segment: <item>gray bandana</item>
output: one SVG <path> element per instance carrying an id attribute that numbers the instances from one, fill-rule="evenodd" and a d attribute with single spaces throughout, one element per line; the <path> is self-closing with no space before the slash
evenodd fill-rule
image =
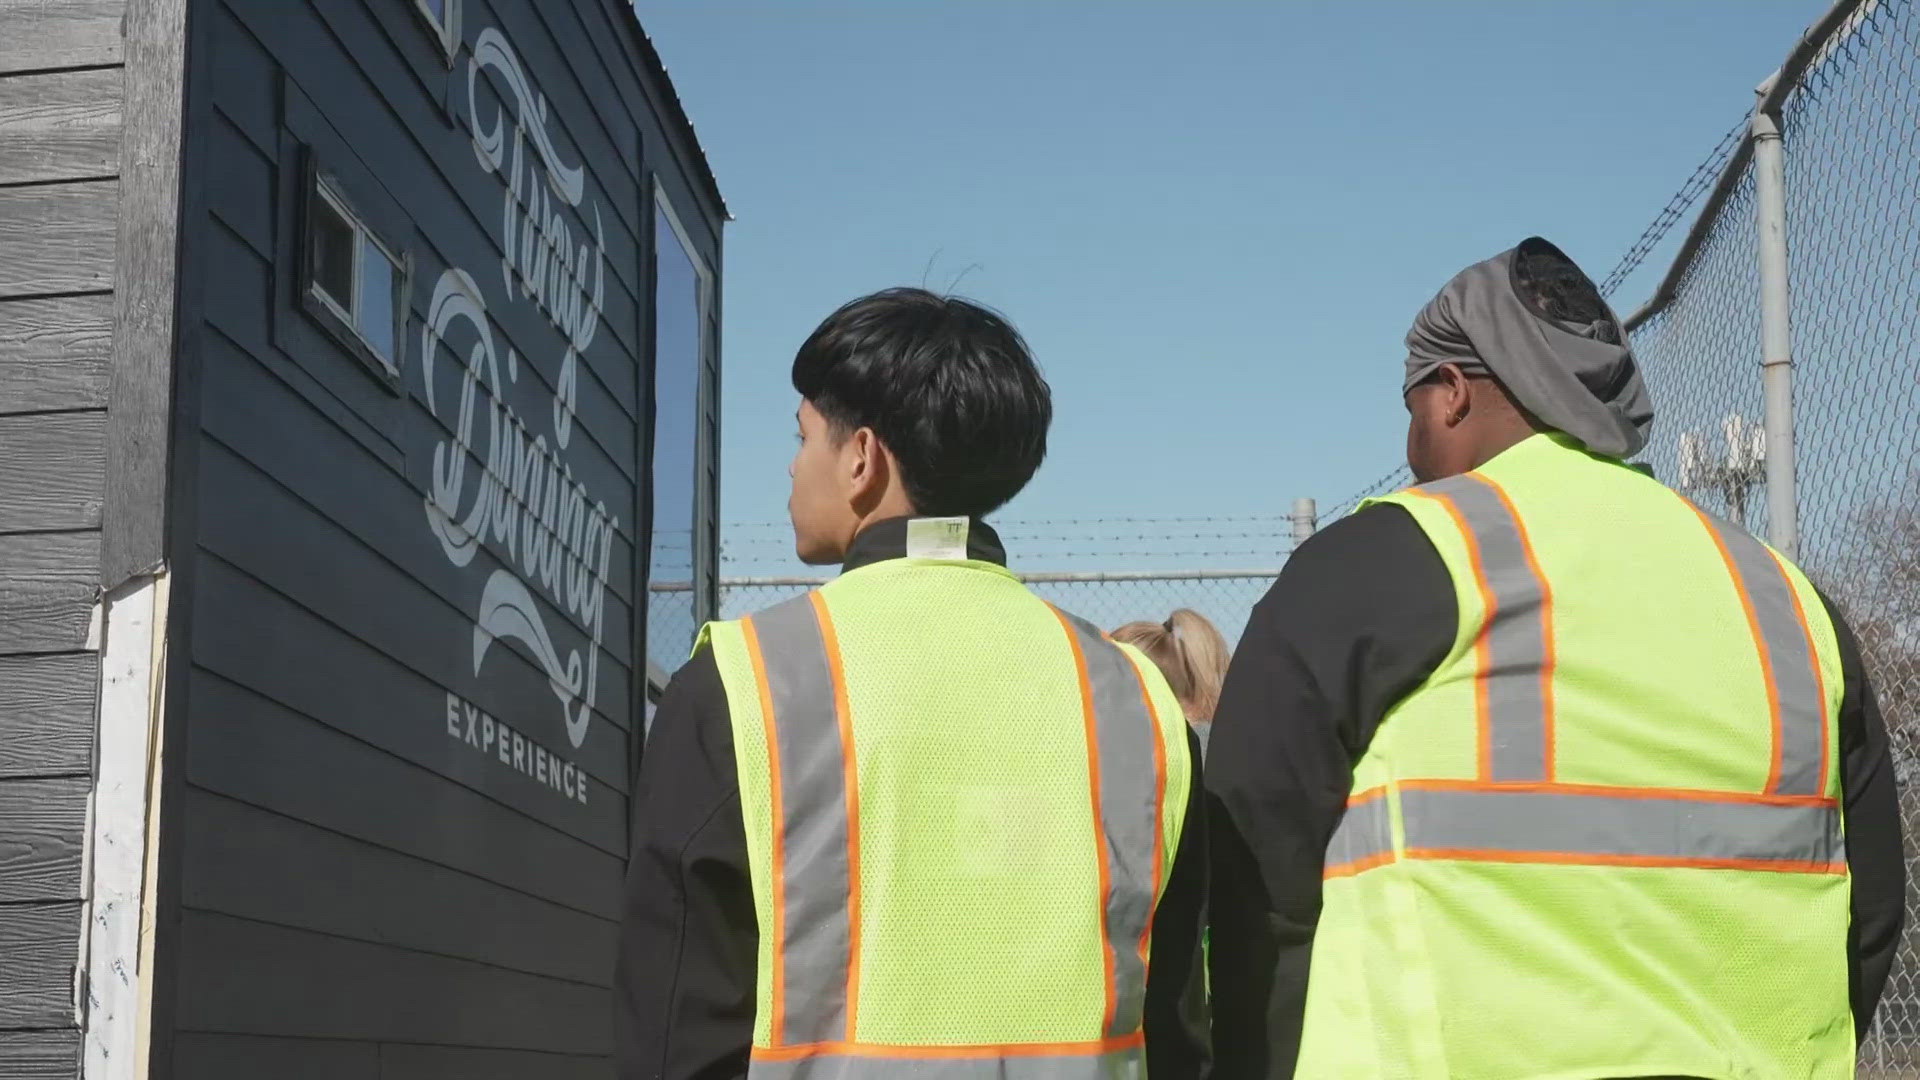
<path id="1" fill-rule="evenodd" d="M 1456 363 L 1470 374 L 1492 374 L 1512 395 L 1515 400 L 1548 427 L 1574 437 L 1595 453 L 1624 459 L 1643 449 L 1653 417 L 1653 406 L 1618 322 L 1572 323 L 1548 317 L 1525 302 L 1515 285 L 1514 262 L 1522 248 L 1563 256 L 1551 244 L 1537 237 L 1459 273 L 1421 310 L 1405 340 L 1409 352 L 1403 394 L 1444 363 Z"/>

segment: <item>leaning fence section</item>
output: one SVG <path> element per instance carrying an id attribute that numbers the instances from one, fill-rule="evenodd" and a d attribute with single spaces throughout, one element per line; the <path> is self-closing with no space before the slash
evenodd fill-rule
<path id="1" fill-rule="evenodd" d="M 1708 196 L 1679 256 L 1651 300 L 1627 322 L 1659 414 L 1646 460 L 1661 478 L 1757 533 L 1796 542 L 1798 559 L 1852 626 L 1885 715 L 1909 838 L 1920 832 L 1920 17 L 1913 0 L 1842 0 L 1797 43 L 1780 73 L 1762 87 L 1746 144 L 1729 153 L 1710 190 L 1696 178 L 1682 193 Z M 1863 1076 L 1920 1076 L 1920 899 L 1910 884 L 1906 939 L 1860 1064 Z M 1770 226 L 1785 233 L 1785 320 L 1791 349 L 1775 349 L 1763 331 L 1763 255 Z M 1762 143 L 1776 129 L 1785 212 L 1777 220 L 1762 213 L 1768 164 Z M 1792 508 L 1798 528 L 1781 529 L 1770 504 Z M 1769 422 L 1768 366 L 1778 379 Z"/>

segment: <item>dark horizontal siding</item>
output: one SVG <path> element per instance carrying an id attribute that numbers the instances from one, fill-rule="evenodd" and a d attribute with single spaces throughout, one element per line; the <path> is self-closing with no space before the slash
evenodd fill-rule
<path id="1" fill-rule="evenodd" d="M 534 435 L 557 444 L 552 406 L 566 344 L 531 302 L 502 280 L 504 180 L 479 168 L 467 122 L 467 52 L 449 65 L 409 5 L 360 0 L 201 0 L 202 41 L 217 54 L 190 118 L 201 198 L 188 221 L 194 425 L 175 452 L 189 464 L 194 562 L 175 593 L 193 627 L 183 688 L 188 728 L 178 845 L 182 906 L 172 1073 L 191 1077 L 572 1078 L 607 1074 L 611 981 L 625 869 L 645 552 L 643 461 L 653 145 L 665 145 L 636 67 L 617 52 L 632 43 L 596 0 L 465 0 L 461 23 L 466 42 L 498 26 L 539 88 L 562 156 L 587 170 L 583 204 L 552 206 L 579 238 L 605 237 L 606 283 L 595 340 L 581 358 L 567 469 L 616 520 L 599 652 L 592 653 L 558 587 L 530 579 L 519 545 L 490 532 L 471 558 L 451 559 L 429 525 L 428 494 L 451 466 L 465 352 L 436 356 L 433 406 L 420 341 L 434 284 L 449 266 L 471 273 L 485 299 L 508 403 Z M 316 330 L 296 306 L 299 165 L 303 145 L 359 200 L 371 223 L 413 260 L 401 379 L 396 394 Z M 475 635 L 481 587 L 503 570 L 529 586 L 539 627 L 555 630 L 554 651 L 598 661 L 585 740 L 574 749 L 537 646 Z M 591 779 L 584 807 L 447 731 L 450 694 L 577 766 Z M 488 468 L 484 396 L 462 504 Z"/>
<path id="2" fill-rule="evenodd" d="M 590 731 L 581 763 L 597 782 L 585 806 L 557 798 L 534 778 L 516 775 L 512 784 L 497 778 L 498 763 L 444 732 L 446 689 L 375 647 L 344 632 L 220 559 L 207 557 L 196 586 L 196 612 L 216 625 L 201 625 L 194 645 L 200 665 L 225 679 L 375 748 L 432 771 L 544 824 L 562 828 L 613 855 L 622 854 L 626 785 L 617 756 L 627 745 L 622 732 L 600 728 Z M 524 669 L 489 681 L 507 696 L 526 700 L 532 708 L 486 708 L 500 716 L 524 717 L 521 726 L 538 732 L 552 699 L 539 700 L 532 670 Z M 567 746 L 563 734 L 547 742 L 550 752 Z M 259 633 L 259 627 L 274 627 L 272 635 Z"/>
<path id="3" fill-rule="evenodd" d="M 515 1050 L 323 1039 L 192 1033 L 181 1036 L 178 1055 L 179 1075 L 199 1080 L 360 1080 L 519 1080 L 531 1077 L 541 1080 L 604 1080 L 609 1075 L 606 1062 L 600 1057 Z M 4 1046 L 0 1043 L 0 1063 L 5 1061 Z"/>
<path id="4" fill-rule="evenodd" d="M 436 863 L 608 921 L 617 918 L 624 860 L 540 823 L 497 802 L 252 693 L 209 672 L 197 671 L 189 691 L 194 704 L 194 724 L 187 765 L 188 778 L 197 786 L 323 828 Z"/>
<path id="5" fill-rule="evenodd" d="M 459 687 L 463 695 L 556 749 L 565 745 L 566 733 L 552 695 L 528 691 L 533 679 L 545 693 L 547 677 L 518 643 L 493 642 L 478 676 L 472 675 L 474 646 L 471 628 L 466 635 L 424 633 L 422 627 L 444 627 L 463 617 L 462 610 L 315 511 L 300 504 L 222 449 L 211 445 L 203 451 L 204 479 L 232 483 L 205 521 L 205 549 L 352 636 L 376 648 L 441 686 Z M 624 660 L 613 660 L 627 635 L 623 633 L 600 652 L 596 711 L 588 734 L 625 743 L 626 726 L 609 718 L 619 715 L 629 685 Z M 605 779 L 624 791 L 617 766 Z M 583 638 L 582 652 L 592 651 Z"/>
<path id="6" fill-rule="evenodd" d="M 274 167 L 225 117 L 209 128 L 208 140 L 221 146 L 222 176 L 211 214 L 221 225 L 207 236 L 208 274 L 233 286 L 207 296 L 208 323 L 251 354 L 272 364 L 275 350 L 285 351 L 276 340 L 271 275 L 274 253 L 292 247 L 280 234 L 294 230 L 293 221 L 275 222 L 285 208 L 275 206 Z M 581 375 L 574 442 L 568 456 L 575 475 L 593 491 L 618 491 L 629 487 L 634 474 L 635 438 L 631 416 L 611 388 L 588 371 Z M 451 435 L 452 410 L 444 405 L 437 419 L 418 395 L 418 371 L 414 397 L 393 400 L 369 379 L 340 380 L 320 391 L 348 407 L 342 427 L 373 426 L 355 433 L 362 441 L 408 439 L 416 469 L 431 461 L 431 445 Z M 433 203 L 421 215 L 443 227 L 415 239 L 414 316 L 424 320 L 433 280 L 448 262 L 485 271 L 497 282 L 500 251 L 458 218 L 450 219 Z M 535 344 L 553 331 L 524 304 L 489 305 L 499 329 L 501 346 L 515 350 L 521 375 L 510 388 L 517 407 L 551 400 L 561 349 Z M 636 526 L 630 505 L 612 505 L 622 537 L 631 543 Z M 613 342 L 597 339 L 588 357 L 614 351 Z M 409 358 L 417 363 L 418 325 L 406 343 Z M 288 380 L 296 384 L 314 381 L 311 367 Z M 293 366 L 316 362 L 313 356 L 290 357 Z M 441 358 L 440 369 L 452 372 L 451 358 Z M 472 459 L 470 469 L 484 468 L 486 462 Z M 477 439 L 484 444 L 484 416 Z"/>
<path id="7" fill-rule="evenodd" d="M 452 117 L 421 93 L 410 69 L 400 64 L 385 30 L 368 19 L 365 3 L 318 4 L 236 0 L 227 4 L 257 49 L 264 49 L 294 87 L 321 105 L 330 126 L 348 138 L 359 157 L 379 164 L 386 190 L 402 200 L 438 256 L 497 279 L 499 256 L 505 249 L 498 177 L 479 172 L 464 119 L 465 63 L 456 68 L 461 114 Z M 636 310 L 641 294 L 634 267 L 609 258 L 601 335 L 611 335 L 629 355 L 637 348 Z M 537 366 L 550 387 L 559 362 L 550 348 L 528 348 L 541 340 L 545 320 L 518 302 L 499 311 L 500 328 Z M 600 186 L 620 179 L 596 160 L 590 170 L 586 199 L 613 211 L 638 204 L 640 188 L 628 179 L 618 191 Z M 631 403 L 637 386 L 634 370 L 596 358 L 612 350 L 597 350 L 587 358 L 587 367 L 616 400 Z M 611 255 L 622 233 L 630 240 L 639 221 L 602 217 Z M 476 3 L 463 4 L 464 31 L 470 39 L 487 20 L 486 8 Z M 564 213 L 576 236 L 593 236 L 594 221 L 571 209 Z M 411 27 L 419 40 L 399 44 L 427 49 L 424 31 Z M 539 71 L 543 87 L 552 76 Z M 393 183 L 402 176 L 412 184 Z"/>
<path id="8" fill-rule="evenodd" d="M 399 150 L 401 137 L 425 150 L 441 179 L 496 242 L 502 233 L 494 179 L 472 168 L 474 159 L 464 118 L 466 97 L 464 61 L 455 67 L 457 84 L 447 95 L 456 123 L 446 123 L 447 112 L 428 108 L 426 98 L 408 86 L 417 85 L 402 64 L 396 39 L 412 39 L 413 31 L 382 25 L 372 14 L 372 4 L 315 4 L 314 13 L 344 50 L 354 55 L 359 74 L 391 121 L 379 123 L 371 111 L 358 117 L 370 122 L 369 137 L 396 136 L 392 148 Z M 462 16 L 463 34 L 471 41 L 485 25 L 505 31 L 524 69 L 533 75 L 549 102 L 548 130 L 555 132 L 568 159 L 587 162 L 586 195 L 579 208 L 561 210 L 579 229 L 575 235 L 592 236 L 594 220 L 586 206 L 598 203 L 606 231 L 632 233 L 646 226 L 630 154 L 637 154 L 637 125 L 627 127 L 623 146 L 609 137 L 597 116 L 598 103 L 565 99 L 572 60 L 554 51 L 538 21 L 528 19 L 538 5 L 517 0 L 495 7 L 478 0 L 464 0 Z M 630 317 L 632 301 L 641 295 L 642 267 L 636 264 L 608 265 L 608 295 L 625 294 L 622 306 L 606 309 L 611 323 Z M 631 348 L 637 341 L 632 323 L 603 327 Z M 465 158 L 445 156 L 449 140 L 466 152 Z M 630 384 L 633 372 L 616 375 Z M 350 105 L 341 115 L 354 116 Z"/>
<path id="9" fill-rule="evenodd" d="M 447 957 L 470 959 L 490 966 L 593 986 L 606 986 L 614 940 L 611 923 L 473 875 L 229 799 L 193 791 L 185 813 L 187 904 L 204 910 Z"/>
<path id="10" fill-rule="evenodd" d="M 595 57 L 603 73 L 618 92 L 622 105 L 631 113 L 661 115 L 680 112 L 674 89 L 665 84 L 642 51 L 652 50 L 635 24 L 630 0 L 585 0 L 558 10 L 540 5 L 540 11 L 551 16 L 569 57 Z M 662 128 L 649 125 L 643 129 L 643 152 L 648 162 L 648 170 L 671 198 L 694 242 L 708 258 L 708 265 L 719 273 L 721 228 L 727 215 L 701 149 L 692 140 L 691 128 L 682 121 Z M 574 28 L 569 32 L 563 12 L 569 13 Z"/>
<path id="11" fill-rule="evenodd" d="M 609 1070 L 603 1058 L 578 1053 L 559 1053 L 444 1046 L 408 1045 L 382 1046 L 380 1076 L 385 1080 L 523 1080 L 528 1077 L 543 1080 L 605 1080 Z"/>
<path id="12" fill-rule="evenodd" d="M 299 1039 L 189 1032 L 177 1036 L 174 1075 L 195 1080 L 366 1080 L 380 1079 L 380 1048 L 377 1044 L 333 1039 Z"/>
<path id="13" fill-rule="evenodd" d="M 511 971 L 482 964 L 189 909 L 182 925 L 183 982 L 198 989 L 178 1002 L 181 1030 L 383 1042 L 429 1042 L 442 1045 L 595 1054 L 609 1052 L 604 992 L 588 986 Z"/>
<path id="14" fill-rule="evenodd" d="M 475 573 L 504 566 L 503 552 L 483 551 L 465 568 L 448 563 L 426 522 L 422 491 L 366 455 L 354 453 L 351 440 L 304 408 L 294 396 L 277 390 L 260 367 L 237 357 L 217 341 L 208 348 L 209 368 L 230 375 L 209 385 L 205 429 L 220 445 L 202 454 L 204 471 L 222 476 L 203 476 L 203 487 L 209 489 L 206 526 L 236 547 L 267 549 L 254 557 L 273 558 L 272 549 L 296 546 L 338 548 L 338 571 L 349 561 L 369 558 L 388 565 L 370 569 L 363 585 L 373 589 L 387 573 L 404 577 L 420 589 L 420 605 L 438 600 L 451 608 L 445 617 L 457 617 L 468 603 Z M 622 693 L 631 655 L 631 627 L 617 624 L 631 618 L 632 547 L 615 540 L 611 570 L 601 659 L 602 693 Z M 363 618 L 419 622 L 434 616 L 397 603 L 391 611 L 362 613 Z M 316 535 L 268 510 L 317 518 L 326 535 Z M 562 618 L 553 595 L 534 590 L 549 620 Z M 324 471 L 310 466 L 316 455 L 330 463 Z M 312 572 L 334 572 L 336 567 L 323 565 Z M 298 559 L 312 550 L 282 556 Z"/>

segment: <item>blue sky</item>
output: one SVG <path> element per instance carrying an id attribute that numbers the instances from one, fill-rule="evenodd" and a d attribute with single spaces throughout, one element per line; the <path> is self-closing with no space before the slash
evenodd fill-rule
<path id="1" fill-rule="evenodd" d="M 1397 395 L 1404 331 L 1414 312 L 1454 271 L 1536 232 L 1556 241 L 1600 279 L 1751 101 L 1751 92 L 1825 6 L 1818 0 L 1567 0 L 1321 4 L 1000 0 L 834 3 L 642 1 L 636 7 L 670 70 L 736 217 L 724 240 L 723 520 L 734 523 L 783 521 L 795 399 L 786 376 L 795 346 L 840 301 L 891 284 L 948 287 L 1005 311 L 1025 333 L 1054 389 L 1057 415 L 1048 464 L 1003 516 L 1026 519 L 1281 515 L 1299 494 L 1332 504 L 1399 463 L 1405 422 Z M 1644 298 L 1654 275 L 1643 274 L 1614 299 L 1623 312 Z M 751 529 L 730 532 L 737 551 L 753 550 Z M 757 549 L 772 564 L 782 556 L 777 541 Z"/>

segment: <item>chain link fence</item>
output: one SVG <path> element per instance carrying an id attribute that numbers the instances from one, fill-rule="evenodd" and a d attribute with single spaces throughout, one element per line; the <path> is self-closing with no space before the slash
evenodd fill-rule
<path id="1" fill-rule="evenodd" d="M 1920 830 L 1920 459 L 1920 127 L 1920 14 L 1912 0 L 1841 2 L 1808 33 L 1764 92 L 1752 131 L 1777 123 L 1782 147 L 1792 384 L 1788 441 L 1776 422 L 1769 443 L 1763 369 L 1763 347 L 1758 171 L 1767 167 L 1751 136 L 1736 150 L 1722 143 L 1713 191 L 1655 298 L 1627 321 L 1659 415 L 1645 459 L 1661 478 L 1762 536 L 1782 534 L 1768 510 L 1769 450 L 1787 446 L 1798 481 L 1787 489 L 1798 514 L 1798 560 L 1845 615 L 1858 638 L 1887 723 L 1909 841 L 1908 878 L 1916 876 L 1912 839 Z M 1859 1066 L 1863 1076 L 1920 1078 L 1920 912 L 1910 883 L 1906 939 Z M 1616 287 L 1652 246 L 1645 235 L 1607 284 Z M 1699 172 L 1676 200 L 1705 193 Z M 1670 206 L 1648 236 L 1677 219 Z"/>
<path id="2" fill-rule="evenodd" d="M 1176 609 L 1189 608 L 1212 620 L 1231 644 L 1236 642 L 1255 603 L 1263 596 L 1278 574 L 1277 564 L 1274 569 L 1168 570 L 1043 573 L 1018 574 L 1040 597 L 1107 630 L 1136 620 L 1163 621 Z M 648 636 L 656 664 L 668 672 L 684 658 L 696 632 L 688 586 L 682 582 L 660 582 L 651 586 L 653 597 Z M 732 619 L 752 614 L 825 584 L 829 577 L 756 576 L 721 579 L 721 619 Z"/>
<path id="3" fill-rule="evenodd" d="M 1097 517 L 1001 522 L 997 528 L 1017 575 L 1045 599 L 1108 630 L 1136 620 L 1163 621 L 1176 609 L 1189 608 L 1214 622 L 1231 645 L 1238 641 L 1251 610 L 1270 587 L 1294 544 L 1314 530 L 1316 522 L 1349 514 L 1363 499 L 1401 489 L 1413 481 L 1403 465 L 1316 516 L 1313 500 L 1301 500 L 1291 513 L 1187 518 Z M 770 571 L 786 565 L 793 539 L 785 522 L 757 522 L 728 525 L 722 559 L 726 571 L 720 579 L 720 618 L 732 619 L 753 613 L 827 583 L 831 575 L 784 575 Z M 698 629 L 691 589 L 685 581 L 652 582 L 647 639 L 657 681 L 684 659 Z"/>
<path id="4" fill-rule="evenodd" d="M 1624 283 L 1700 199 L 1706 201 L 1654 297 L 1627 321 L 1659 415 L 1644 459 L 1661 479 L 1764 537 L 1777 531 L 1768 509 L 1769 451 L 1787 447 L 1797 475 L 1798 558 L 1855 629 L 1888 727 L 1909 841 L 1908 878 L 1918 869 L 1911 840 L 1920 832 L 1920 17 L 1915 0 L 1842 0 L 1800 41 L 1775 79 L 1762 86 L 1761 123 L 1744 123 L 1716 146 L 1604 282 L 1610 294 Z M 1030 523 L 1028 540 L 1064 542 L 1052 556 L 1067 566 L 1166 565 L 1186 553 L 1189 566 L 1231 558 L 1255 569 L 1152 569 L 1031 573 L 1025 577 L 1041 596 L 1108 629 L 1136 619 L 1163 620 L 1177 607 L 1197 609 L 1236 642 L 1251 608 L 1271 585 L 1294 535 L 1282 515 L 1210 521 L 1211 533 L 1181 536 L 1132 521 Z M 1755 133 L 1780 131 L 1793 385 L 1790 442 L 1769 441 L 1763 359 L 1762 191 L 1756 171 Z M 1920 896 L 1909 885 L 1906 939 L 1860 1061 L 1860 1076 L 1920 1080 Z M 742 575 L 787 540 L 778 527 L 761 536 L 729 532 L 729 575 L 721 583 L 721 616 L 735 618 L 800 594 L 826 579 Z M 693 640 L 692 602 L 684 583 L 657 582 L 648 645 L 671 669 Z M 1412 483 L 1404 466 L 1322 513 L 1322 521 L 1350 513 L 1360 501 Z"/>
<path id="5" fill-rule="evenodd" d="M 1213 622 L 1231 644 L 1238 640 L 1252 607 L 1268 590 L 1297 538 L 1313 531 L 1312 500 L 1301 500 L 1293 512 L 1185 518 L 1135 517 L 1064 518 L 997 522 L 997 531 L 1017 575 L 1046 600 L 1109 630 L 1135 620 L 1164 621 L 1177 608 L 1193 609 Z M 720 588 L 720 618 L 731 619 L 753 613 L 826 583 L 832 576 L 810 572 L 793 574 L 791 529 L 784 521 L 730 524 L 725 531 Z M 648 647 L 656 683 L 684 659 L 697 631 L 692 595 L 686 581 L 658 580 L 650 584 Z M 1388 477 L 1373 486 L 1382 490 L 1397 486 Z M 1337 506 L 1336 513 L 1351 509 L 1358 496 Z"/>
<path id="6" fill-rule="evenodd" d="M 1237 641 L 1251 609 L 1272 584 L 1278 569 L 1275 570 L 1120 571 L 1076 573 L 1039 573 L 1018 575 L 1042 598 L 1107 630 L 1136 620 L 1163 621 L 1177 608 L 1193 609 L 1213 621 L 1231 643 Z M 829 578 L 724 578 L 722 582 L 722 618 L 735 618 L 755 612 L 824 584 Z"/>
<path id="7" fill-rule="evenodd" d="M 1402 464 L 1316 516 L 1310 500 L 1290 514 L 1170 518 L 1113 517 L 1017 521 L 999 527 L 1018 576 L 1047 601 L 1109 630 L 1134 620 L 1163 621 L 1177 608 L 1194 610 L 1216 624 L 1230 645 L 1237 644 L 1251 610 L 1271 586 L 1293 545 L 1322 522 L 1350 514 L 1363 500 L 1406 488 L 1414 479 Z M 754 573 L 776 565 L 793 542 L 785 522 L 754 522 L 728 526 L 722 560 L 727 572 L 720 579 L 719 618 L 734 620 L 826 584 L 830 576 Z M 692 589 L 686 580 L 657 580 L 650 584 L 647 643 L 651 677 L 657 687 L 686 658 L 699 628 Z M 1027 570 L 1035 566 L 1072 566 L 1071 571 Z"/>

